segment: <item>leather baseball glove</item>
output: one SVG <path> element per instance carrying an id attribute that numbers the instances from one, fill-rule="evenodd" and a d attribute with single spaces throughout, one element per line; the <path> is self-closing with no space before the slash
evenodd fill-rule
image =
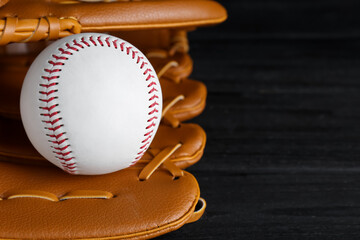
<path id="1" fill-rule="evenodd" d="M 185 1 L 166 0 L 160 1 L 116 1 L 112 2 L 64 0 L 45 1 L 25 0 L 0 0 L 0 161 L 0 221 L 0 238 L 15 239 L 149 239 L 177 229 L 186 223 L 193 222 L 199 219 L 205 210 L 206 203 L 200 196 L 199 186 L 195 178 L 183 169 L 199 161 L 205 148 L 206 134 L 198 124 L 180 123 L 194 117 L 201 113 L 205 107 L 206 87 L 200 82 L 188 78 L 192 71 L 193 63 L 188 53 L 189 49 L 187 32 L 197 27 L 220 23 L 226 19 L 226 10 L 214 1 L 203 0 Z M 72 176 L 48 163 L 32 146 L 28 140 L 19 119 L 19 98 L 22 82 L 29 66 L 38 53 L 53 40 L 81 32 L 108 32 L 132 43 L 145 53 L 156 70 L 162 86 L 164 103 L 162 123 L 149 149 L 137 164 L 129 168 L 110 174 L 98 176 Z"/>

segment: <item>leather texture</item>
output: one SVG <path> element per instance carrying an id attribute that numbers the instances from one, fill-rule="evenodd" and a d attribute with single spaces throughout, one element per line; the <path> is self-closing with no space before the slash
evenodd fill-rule
<path id="1" fill-rule="evenodd" d="M 153 0 L 141 1 L 128 1 L 98 2 L 94 3 L 75 1 L 17 0 L 12 0 L 0 8 L 0 29 L 2 36 L 0 39 L 0 45 L 4 45 L 10 42 L 20 42 L 37 41 L 45 39 L 54 39 L 72 34 L 83 32 L 115 31 L 124 30 L 140 30 L 160 28 L 190 28 L 215 24 L 220 23 L 226 19 L 227 14 L 224 8 L 219 4 L 213 1 L 207 0 L 185 0 L 181 1 L 175 0 L 157 1 Z M 49 15 L 50 12 L 52 17 L 44 17 Z"/>
<path id="2" fill-rule="evenodd" d="M 170 101 L 174 95 L 183 95 L 184 99 L 180 101 L 175 105 L 168 111 L 169 118 L 174 118 L 180 121 L 185 121 L 190 119 L 200 114 L 204 110 L 206 103 L 207 90 L 205 85 L 201 82 L 189 79 L 183 79 L 180 83 L 176 84 L 170 81 L 164 80 L 160 81 L 162 89 L 166 89 L 163 94 L 164 102 Z M 168 95 L 168 93 L 171 93 L 171 96 Z M 166 123 L 167 119 L 164 120 Z"/>
<path id="3" fill-rule="evenodd" d="M 0 7 L 4 6 L 9 0 L 0 0 Z"/>
<path id="4" fill-rule="evenodd" d="M 0 195 L 1 199 L 0 204 L 1 213 L 0 218 L 0 239 L 86 239 L 90 238 L 99 239 L 148 239 L 175 230 L 183 225 L 191 218 L 200 195 L 198 184 L 196 180 L 190 173 L 184 172 L 184 175 L 175 179 L 166 169 L 157 169 L 148 180 L 140 181 L 139 176 L 142 168 L 129 168 L 110 174 L 95 176 L 76 176 L 68 174 L 53 166 L 33 166 L 0 162 Z"/>

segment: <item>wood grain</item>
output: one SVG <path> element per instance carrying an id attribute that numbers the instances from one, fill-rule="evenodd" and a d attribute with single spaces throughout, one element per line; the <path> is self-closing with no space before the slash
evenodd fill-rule
<path id="1" fill-rule="evenodd" d="M 191 77 L 205 82 L 208 88 L 207 108 L 201 116 L 192 121 L 202 125 L 208 134 L 208 141 L 203 160 L 189 169 L 198 179 L 202 194 L 208 203 L 207 211 L 201 220 L 160 238 L 167 239 L 359 239 L 360 219 L 360 68 L 360 21 L 358 1 L 329 1 L 250 0 L 238 1 L 222 1 L 229 11 L 229 21 L 216 27 L 199 29 L 190 34 L 191 55 L 194 59 L 194 71 Z"/>

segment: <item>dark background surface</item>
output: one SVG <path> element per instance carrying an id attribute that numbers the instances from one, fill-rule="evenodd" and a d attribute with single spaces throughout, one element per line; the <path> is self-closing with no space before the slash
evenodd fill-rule
<path id="1" fill-rule="evenodd" d="M 189 35 L 194 67 L 193 78 L 205 82 L 208 88 L 207 108 L 202 115 L 192 121 L 198 123 L 207 131 L 208 139 L 205 155 L 200 162 L 188 170 L 196 176 L 200 185 L 202 197 L 207 200 L 208 206 L 205 214 L 200 221 L 187 225 L 158 239 L 359 239 L 360 235 L 360 57 L 360 0 L 331 1 L 327 0 L 228 0 L 220 2 L 229 10 L 228 22 L 215 27 L 199 29 Z"/>

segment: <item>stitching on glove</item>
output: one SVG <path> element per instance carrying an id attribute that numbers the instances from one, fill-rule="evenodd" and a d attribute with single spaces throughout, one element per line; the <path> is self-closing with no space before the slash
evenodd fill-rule
<path id="1" fill-rule="evenodd" d="M 42 89 L 38 92 L 41 96 L 40 101 L 40 105 L 42 121 L 45 125 L 45 129 L 49 131 L 48 137 L 54 151 L 53 152 L 65 171 L 72 174 L 77 173 L 76 158 L 71 150 L 71 145 L 69 140 L 66 136 L 65 128 L 62 122 L 61 111 L 58 103 L 57 86 L 61 81 L 60 76 L 61 69 L 65 64 L 69 57 L 85 47 L 98 46 L 106 47 L 104 41 L 108 47 L 114 47 L 132 58 L 142 71 L 144 70 L 145 81 L 150 83 L 147 85 L 149 97 L 149 109 L 147 123 L 139 151 L 130 166 L 134 165 L 143 155 L 150 144 L 150 141 L 154 133 L 154 129 L 156 126 L 155 122 L 158 118 L 156 113 L 159 113 L 158 91 L 159 85 L 154 81 L 150 81 L 156 77 L 152 74 L 153 70 L 145 66 L 152 66 L 146 62 L 143 57 L 139 56 L 139 52 L 133 50 L 131 46 L 127 47 L 125 42 L 118 43 L 117 40 L 112 41 L 113 45 L 110 44 L 109 37 L 102 39 L 101 36 L 96 37 L 90 36 L 88 40 L 83 37 L 79 42 L 75 40 L 65 44 L 65 48 L 58 48 L 59 54 L 53 54 L 52 59 L 47 62 L 53 67 L 44 69 L 45 75 L 42 76 L 42 83 L 38 85 Z"/>
<path id="2" fill-rule="evenodd" d="M 189 44 L 187 36 L 187 31 L 181 30 L 177 30 L 179 31 L 175 31 L 172 33 L 173 35 L 171 38 L 172 46 L 170 50 L 169 51 L 170 56 L 173 56 L 176 52 L 180 52 L 185 53 L 189 51 Z"/>
<path id="3" fill-rule="evenodd" d="M 171 115 L 167 114 L 170 108 L 171 108 L 177 103 L 185 99 L 184 95 L 179 95 L 176 97 L 171 101 L 166 104 L 163 105 L 165 105 L 163 109 L 162 116 L 162 117 L 168 121 L 173 128 L 179 127 L 180 121 L 172 117 Z"/>
<path id="4" fill-rule="evenodd" d="M 0 200 L 9 200 L 19 198 L 38 198 L 47 200 L 55 202 L 72 199 L 110 199 L 115 197 L 113 194 L 107 191 L 97 190 L 77 190 L 71 191 L 59 198 L 54 194 L 46 191 L 34 190 L 20 190 L 22 191 L 13 192 L 6 198 L 0 198 Z"/>
<path id="5" fill-rule="evenodd" d="M 183 176 L 183 171 L 177 167 L 171 162 L 170 157 L 174 152 L 182 146 L 182 145 L 183 144 L 179 143 L 178 144 L 172 147 L 168 147 L 166 148 L 156 155 L 156 157 L 147 164 L 141 171 L 139 175 L 139 180 L 142 181 L 148 180 L 155 170 L 162 164 L 164 164 L 174 177 L 178 177 Z"/>
<path id="6" fill-rule="evenodd" d="M 159 72 L 158 74 L 158 78 L 161 78 L 170 68 L 174 67 L 178 67 L 179 65 L 180 64 L 176 61 L 172 60 L 173 61 L 169 61 L 166 65 L 165 64 Z"/>

